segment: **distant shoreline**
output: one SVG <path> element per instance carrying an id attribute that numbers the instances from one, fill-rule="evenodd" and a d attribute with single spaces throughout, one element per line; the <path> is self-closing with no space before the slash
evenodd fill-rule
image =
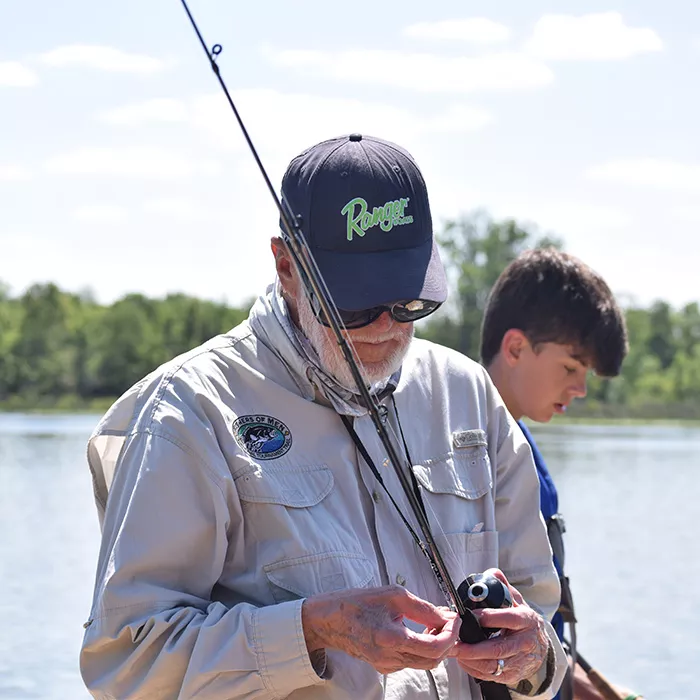
<path id="1" fill-rule="evenodd" d="M 69 415 L 90 414 L 104 414 L 117 398 L 115 397 L 86 400 L 77 397 L 67 396 L 59 399 L 34 401 L 28 400 L 22 400 L 17 397 L 13 397 L 7 400 L 0 401 L 0 413 L 45 414 L 65 414 Z"/>
<path id="2" fill-rule="evenodd" d="M 14 396 L 11 400 L 0 401 L 0 414 L 53 415 L 103 415 L 117 398 L 101 398 L 88 401 L 74 397 L 64 397 L 58 400 L 22 401 Z M 691 416 L 665 415 L 654 415 L 647 412 L 649 407 L 640 415 L 602 415 L 595 411 L 588 412 L 583 407 L 569 415 L 558 416 L 550 423 L 540 424 L 525 419 L 526 424 L 534 427 L 556 425 L 641 425 L 645 424 L 664 425 L 682 425 L 693 426 L 700 425 L 700 417 Z"/>
<path id="3" fill-rule="evenodd" d="M 526 420 L 524 422 L 530 427 L 534 428 L 561 425 L 617 425 L 622 426 L 626 425 L 635 426 L 641 425 L 700 426 L 700 419 L 696 418 L 641 417 L 618 417 L 584 416 L 557 416 L 554 420 L 548 423 L 538 423 Z"/>

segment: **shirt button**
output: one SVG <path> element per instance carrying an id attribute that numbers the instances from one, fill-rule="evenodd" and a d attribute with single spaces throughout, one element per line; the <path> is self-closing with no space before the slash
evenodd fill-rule
<path id="1" fill-rule="evenodd" d="M 375 489 L 372 493 L 372 497 L 375 503 L 379 503 L 382 499 L 381 494 L 376 490 Z"/>
<path id="2" fill-rule="evenodd" d="M 400 574 L 397 574 L 396 579 L 396 583 L 401 586 L 405 586 L 406 582 L 406 578 Z"/>

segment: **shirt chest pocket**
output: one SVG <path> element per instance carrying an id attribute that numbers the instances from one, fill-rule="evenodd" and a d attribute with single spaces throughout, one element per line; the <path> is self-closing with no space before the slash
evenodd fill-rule
<path id="1" fill-rule="evenodd" d="M 245 561 L 258 562 L 259 572 L 269 584 L 275 601 L 280 602 L 318 593 L 368 585 L 374 578 L 374 569 L 363 553 L 361 544 L 349 520 L 331 470 L 325 465 L 293 466 L 251 465 L 234 477 L 243 512 Z"/>
<path id="2" fill-rule="evenodd" d="M 334 475 L 325 465 L 291 466 L 277 466 L 252 464 L 234 477 L 241 505 L 244 525 L 243 534 L 247 550 L 246 557 L 251 556 L 256 561 L 265 560 L 269 561 L 315 551 L 341 548 L 334 534 L 337 530 L 330 517 L 334 499 Z"/>
<path id="3" fill-rule="evenodd" d="M 434 534 L 440 548 L 444 549 L 448 566 L 460 580 L 466 574 L 479 572 L 498 563 L 498 533 L 488 528 L 488 524 L 493 523 L 493 499 L 489 497 L 493 483 L 487 440 L 484 430 L 477 429 L 456 433 L 453 437 L 453 450 L 439 458 L 413 466 L 413 471 L 419 484 Z"/>
<path id="4" fill-rule="evenodd" d="M 482 429 L 457 432 L 452 437 L 453 450 L 437 459 L 430 459 L 412 468 L 419 483 L 427 492 L 436 496 L 453 496 L 470 501 L 478 500 L 489 492 L 493 484 L 486 435 Z M 454 501 L 455 506 L 459 507 L 459 502 Z M 448 500 L 441 505 L 447 506 Z"/>

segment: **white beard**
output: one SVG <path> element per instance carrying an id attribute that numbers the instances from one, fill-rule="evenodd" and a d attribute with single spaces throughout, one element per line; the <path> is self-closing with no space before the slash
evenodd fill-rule
<path id="1" fill-rule="evenodd" d="M 304 290 L 300 289 L 297 299 L 300 328 L 318 356 L 322 369 L 336 379 L 343 387 L 356 393 L 355 382 L 346 360 L 332 335 L 332 331 L 319 323 L 314 315 L 310 302 Z M 371 326 L 343 332 L 349 342 L 357 341 L 382 342 L 395 339 L 399 344 L 388 357 L 367 367 L 360 363 L 360 369 L 364 378 L 370 386 L 387 379 L 400 368 L 408 350 L 413 336 L 413 323 L 395 324 L 389 333 L 373 332 Z"/>

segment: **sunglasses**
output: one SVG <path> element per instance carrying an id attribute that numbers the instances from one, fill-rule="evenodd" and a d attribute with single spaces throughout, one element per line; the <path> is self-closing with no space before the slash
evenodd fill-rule
<path id="1" fill-rule="evenodd" d="M 345 329 L 356 329 L 369 325 L 380 317 L 384 312 L 388 312 L 394 321 L 401 323 L 410 323 L 430 315 L 441 306 L 440 302 L 418 300 L 399 301 L 389 305 L 381 305 L 358 311 L 351 311 L 338 309 L 338 313 Z M 329 327 L 330 325 L 315 296 L 311 293 L 310 297 L 312 309 L 316 318 L 322 325 Z"/>

